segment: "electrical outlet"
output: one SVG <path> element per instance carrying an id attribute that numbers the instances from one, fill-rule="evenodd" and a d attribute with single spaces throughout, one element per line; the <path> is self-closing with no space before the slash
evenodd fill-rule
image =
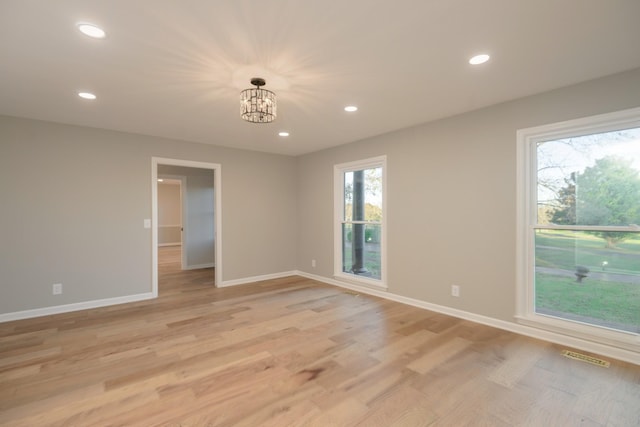
<path id="1" fill-rule="evenodd" d="M 311 267 L 314 268 L 316 267 L 316 261 L 317 260 L 313 259 L 311 261 Z"/>
<path id="2" fill-rule="evenodd" d="M 58 284 L 53 284 L 52 289 L 52 291 L 53 295 L 57 295 L 62 294 L 62 284 L 60 283 L 56 283 Z"/>
<path id="3" fill-rule="evenodd" d="M 460 287 L 457 285 L 452 285 L 451 288 L 451 295 L 455 297 L 459 297 L 460 295 Z"/>

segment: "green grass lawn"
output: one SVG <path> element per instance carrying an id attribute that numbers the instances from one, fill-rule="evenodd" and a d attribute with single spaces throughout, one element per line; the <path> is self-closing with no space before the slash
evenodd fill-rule
<path id="1" fill-rule="evenodd" d="M 602 239 L 584 232 L 541 230 L 536 233 L 536 266 L 559 270 L 557 275 L 552 271 L 536 272 L 536 311 L 544 313 L 552 312 L 560 318 L 564 312 L 567 318 L 583 317 L 590 323 L 601 325 L 617 324 L 617 329 L 635 332 L 640 332 L 640 238 L 629 239 L 619 244 L 617 248 L 606 248 Z M 589 267 L 590 275 L 578 284 L 573 273 L 577 265 Z M 594 273 L 608 273 L 609 277 L 599 275 Z M 608 262 L 603 269 L 603 261 Z"/>
<path id="2" fill-rule="evenodd" d="M 625 274 L 640 274 L 640 238 L 629 239 L 620 243 L 617 248 L 606 248 L 602 239 L 584 232 L 578 232 L 547 230 L 541 230 L 536 233 L 536 265 L 541 267 L 558 268 L 572 271 L 576 265 L 586 266 L 593 271 L 603 271 L 603 262 L 607 263 L 604 269 L 609 272 L 613 272 Z"/>
<path id="3" fill-rule="evenodd" d="M 586 278 L 582 283 L 578 283 L 572 278 L 536 273 L 536 310 L 541 309 L 551 310 L 555 312 L 578 315 L 594 319 L 594 324 L 598 321 L 618 323 L 625 326 L 620 329 L 638 332 L 640 327 L 640 283 L 620 283 Z"/>

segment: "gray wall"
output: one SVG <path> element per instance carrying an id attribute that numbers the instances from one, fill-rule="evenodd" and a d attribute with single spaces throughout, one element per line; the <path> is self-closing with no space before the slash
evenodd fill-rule
<path id="1" fill-rule="evenodd" d="M 213 170 L 210 170 L 210 176 L 187 176 L 186 192 L 187 216 L 185 220 L 187 246 L 183 249 L 186 250 L 186 267 L 209 265 L 210 267 L 215 261 L 215 243 L 214 226 L 215 222 L 214 211 L 214 183 Z"/>
<path id="2" fill-rule="evenodd" d="M 0 210 L 0 314 L 88 301 L 146 293 L 151 292 L 151 230 L 143 228 L 143 220 L 151 216 L 151 161 L 152 156 L 217 163 L 222 164 L 223 281 L 295 270 L 296 194 L 294 158 L 110 131 L 0 116 L 0 193 L 3 201 Z M 63 283 L 63 295 L 52 296 L 52 283 Z"/>
<path id="3" fill-rule="evenodd" d="M 158 245 L 180 244 L 182 240 L 181 196 L 180 194 L 181 188 L 180 184 L 164 183 L 157 183 L 158 211 Z"/>
<path id="4" fill-rule="evenodd" d="M 304 156 L 298 157 L 298 203 L 297 264 L 299 270 L 329 278 L 333 277 L 333 165 L 340 163 L 387 154 L 388 282 L 390 293 L 512 322 L 515 313 L 516 185 L 516 133 L 517 129 L 640 106 L 640 69 L 506 103 Z M 451 284 L 461 285 L 461 297 L 450 297 Z M 317 268 L 311 268 L 311 259 L 317 259 Z"/>
<path id="5" fill-rule="evenodd" d="M 515 301 L 515 161 L 515 135 L 516 129 L 640 106 L 640 69 L 542 94 L 295 158 L 102 130 L 0 116 L 0 249 L 0 314 L 79 302 L 151 292 L 151 230 L 143 228 L 143 219 L 151 218 L 151 156 L 217 163 L 222 164 L 223 281 L 298 269 L 330 278 L 333 273 L 333 164 L 386 154 L 388 158 L 388 208 L 389 292 L 504 320 L 513 320 Z M 451 283 L 462 285 L 460 299 L 448 296 Z M 51 296 L 52 283 L 64 283 L 64 295 Z M 310 268 L 310 259 L 317 259 L 317 268 Z"/>

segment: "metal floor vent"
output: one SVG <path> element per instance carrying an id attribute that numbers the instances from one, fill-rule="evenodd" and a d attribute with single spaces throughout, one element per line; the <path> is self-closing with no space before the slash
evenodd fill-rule
<path id="1" fill-rule="evenodd" d="M 563 350 L 562 353 L 564 356 L 572 359 L 581 361 L 602 367 L 609 368 L 610 362 L 594 357 L 586 355 L 572 351 L 567 350 Z"/>

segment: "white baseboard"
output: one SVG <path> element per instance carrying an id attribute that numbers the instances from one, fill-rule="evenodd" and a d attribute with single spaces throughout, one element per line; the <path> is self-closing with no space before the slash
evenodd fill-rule
<path id="1" fill-rule="evenodd" d="M 149 293 L 118 297 L 68 304 L 50 307 L 41 308 L 22 311 L 10 313 L 0 314 L 0 323 L 5 322 L 25 319 L 57 314 L 102 307 L 140 301 L 158 297 L 151 292 Z"/>
<path id="2" fill-rule="evenodd" d="M 215 263 L 208 263 L 206 264 L 190 265 L 185 267 L 183 270 L 193 270 L 198 269 L 211 268 L 215 267 Z"/>
<path id="3" fill-rule="evenodd" d="M 226 287 L 239 285 L 251 283 L 261 281 L 275 279 L 297 275 L 302 275 L 297 271 L 291 271 L 287 272 L 284 272 L 244 278 L 224 281 L 216 287 Z"/>
<path id="4" fill-rule="evenodd" d="M 300 271 L 293 271 L 236 279 L 222 282 L 218 287 L 227 287 L 297 275 L 328 284 L 379 297 L 401 303 L 478 323 L 538 339 L 587 351 L 635 364 L 640 366 L 640 356 L 637 352 L 610 346 L 557 333 L 497 319 L 453 308 L 398 295 L 387 291 L 374 289 L 356 284 L 348 283 Z M 108 306 L 133 302 L 156 298 L 156 294 L 150 293 L 140 294 L 69 304 L 10 313 L 0 314 L 0 323 L 5 322 Z"/>
<path id="5" fill-rule="evenodd" d="M 296 271 L 295 274 L 324 283 L 352 290 L 409 305 L 463 319 L 538 339 L 587 351 L 635 364 L 640 366 L 640 354 L 633 351 L 594 342 L 557 333 L 489 317 L 445 306 L 434 304 L 419 300 L 355 284 L 348 283 L 300 271 Z"/>

